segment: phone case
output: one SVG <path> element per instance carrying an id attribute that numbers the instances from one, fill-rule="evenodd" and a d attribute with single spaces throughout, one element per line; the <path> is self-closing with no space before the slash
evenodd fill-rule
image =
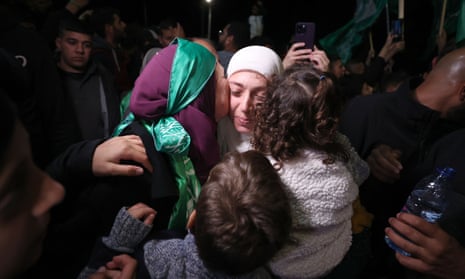
<path id="1" fill-rule="evenodd" d="M 315 23 L 311 22 L 297 22 L 295 26 L 295 29 L 294 42 L 304 42 L 305 44 L 305 48 L 309 48 L 313 49 L 314 45 L 315 35 Z"/>

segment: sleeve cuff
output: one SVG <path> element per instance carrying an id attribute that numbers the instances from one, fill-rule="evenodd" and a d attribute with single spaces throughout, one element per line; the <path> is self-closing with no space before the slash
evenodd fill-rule
<path id="1" fill-rule="evenodd" d="M 109 236 L 102 239 L 103 243 L 108 247 L 122 252 L 133 253 L 135 247 L 145 238 L 152 228 L 152 226 L 147 226 L 141 221 L 133 217 L 128 213 L 127 208 L 123 207 L 118 213 L 112 228 Z"/>

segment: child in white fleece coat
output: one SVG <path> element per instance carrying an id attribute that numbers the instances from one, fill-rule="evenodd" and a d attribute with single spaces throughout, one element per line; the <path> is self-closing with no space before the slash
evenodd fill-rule
<path id="1" fill-rule="evenodd" d="M 254 148 L 268 155 L 271 162 L 275 164 L 281 177 L 287 188 L 287 193 L 290 200 L 293 219 L 291 237 L 293 241 L 287 245 L 271 260 L 270 267 L 273 273 L 281 278 L 318 278 L 328 273 L 343 259 L 351 244 L 352 233 L 351 229 L 352 205 L 358 194 L 358 186 L 368 177 L 369 171 L 367 164 L 354 151 L 346 137 L 336 131 L 340 108 L 340 102 L 331 79 L 325 76 L 319 71 L 307 64 L 293 66 L 274 79 L 267 93 L 265 101 L 257 110 L 257 118 L 252 139 L 252 144 Z"/>

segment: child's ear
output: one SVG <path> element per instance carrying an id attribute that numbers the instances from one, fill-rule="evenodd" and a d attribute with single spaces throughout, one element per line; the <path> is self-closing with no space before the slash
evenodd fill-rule
<path id="1" fill-rule="evenodd" d="M 194 226 L 195 224 L 196 214 L 196 210 L 194 209 L 192 213 L 190 215 L 188 219 L 187 226 L 186 224 L 187 229 L 191 230 Z"/>

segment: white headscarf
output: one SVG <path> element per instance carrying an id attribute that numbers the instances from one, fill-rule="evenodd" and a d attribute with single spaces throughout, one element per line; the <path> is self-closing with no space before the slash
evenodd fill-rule
<path id="1" fill-rule="evenodd" d="M 267 47 L 255 45 L 251 46 L 245 47 L 237 51 L 232 57 L 229 63 L 227 70 L 227 76 L 228 78 L 233 74 L 239 71 L 248 70 L 254 71 L 262 75 L 269 80 L 274 74 L 280 74 L 283 70 L 282 61 L 278 54 L 271 49 Z"/>

